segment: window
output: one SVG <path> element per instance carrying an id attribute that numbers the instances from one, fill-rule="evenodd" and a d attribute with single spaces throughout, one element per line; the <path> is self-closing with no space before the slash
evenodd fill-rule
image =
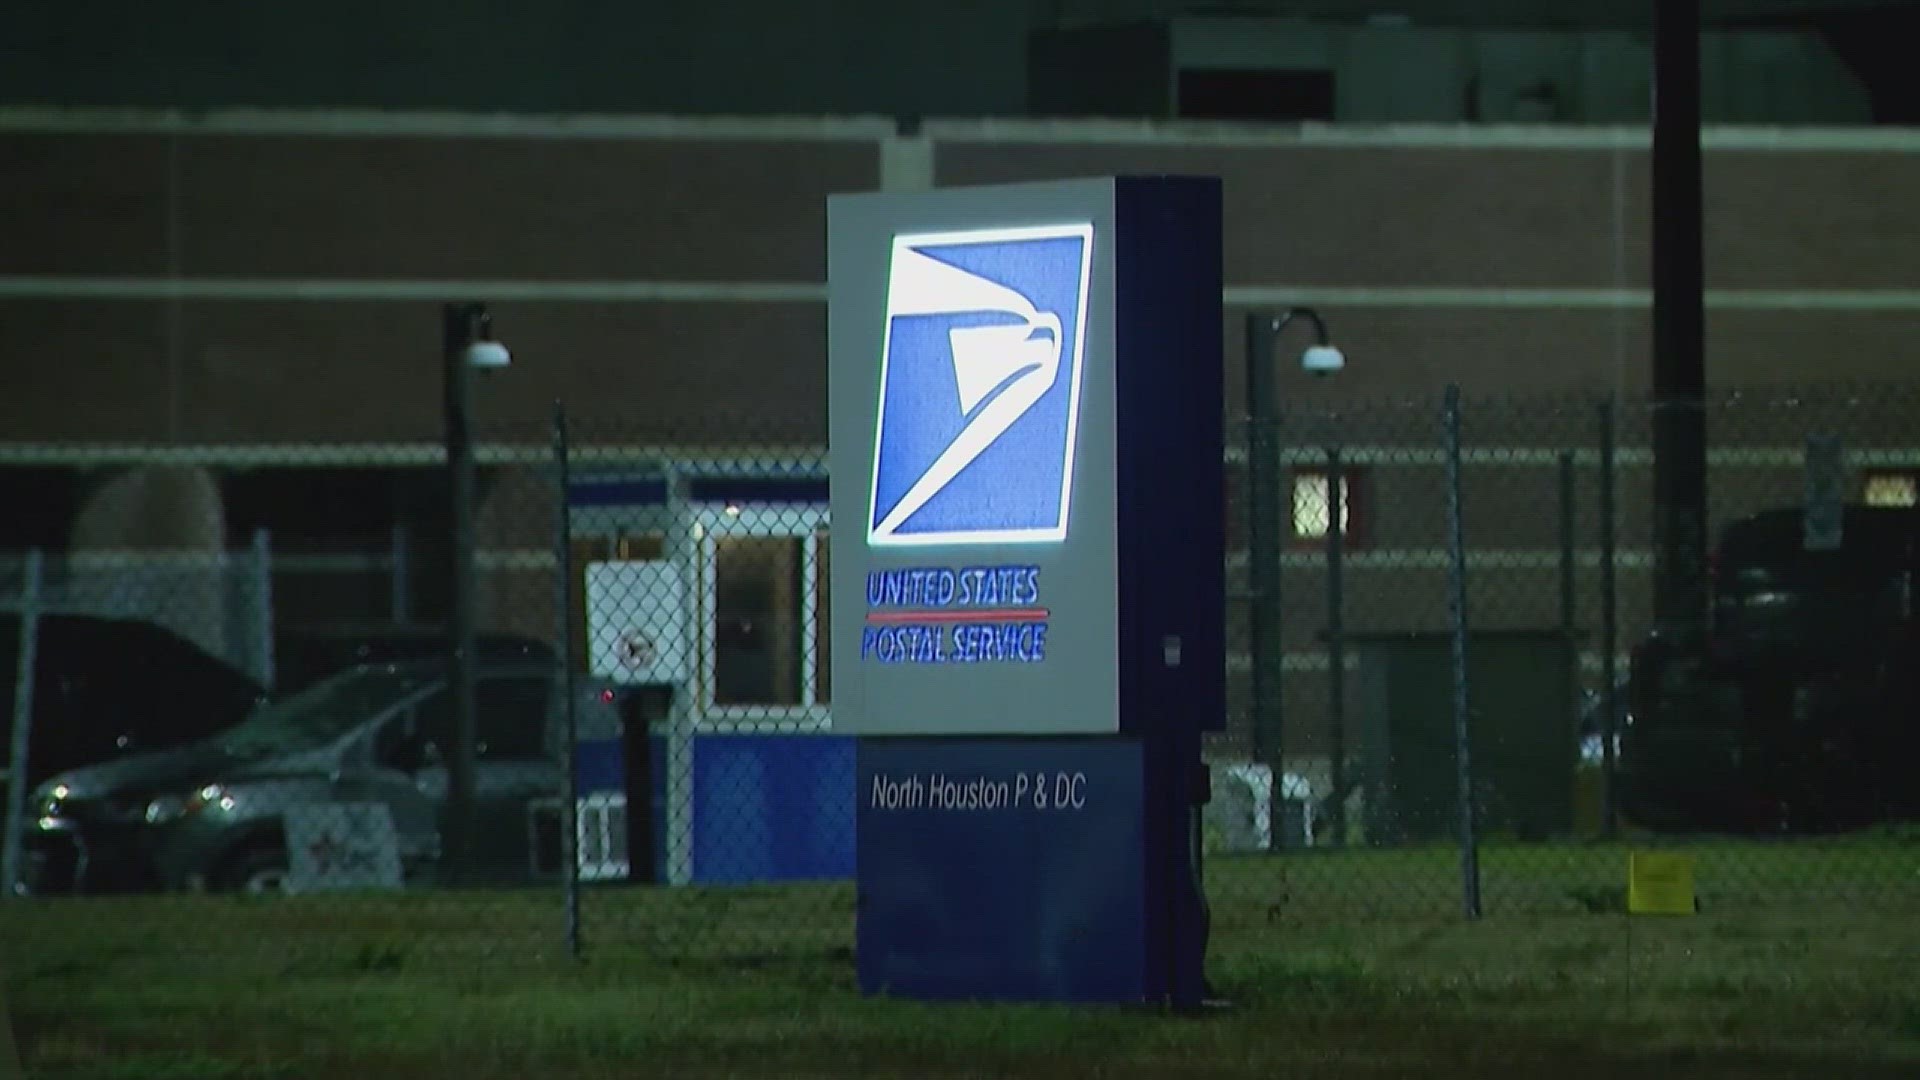
<path id="1" fill-rule="evenodd" d="M 1920 502 L 1920 478 L 1910 473 L 1885 473 L 1866 476 L 1862 500 L 1869 506 L 1885 508 L 1900 508 L 1913 507 Z"/>
<path id="2" fill-rule="evenodd" d="M 803 538 L 794 536 L 718 537 L 715 542 L 713 702 L 720 706 L 798 706 L 802 704 L 799 638 L 801 621 Z"/>
<path id="3" fill-rule="evenodd" d="M 697 506 L 691 529 L 700 553 L 694 607 L 699 636 L 697 715 L 700 724 L 792 725 L 811 728 L 826 724 L 829 654 L 827 537 L 826 508 L 810 502 L 765 503 L 726 501 Z"/>
<path id="4" fill-rule="evenodd" d="M 1304 470 L 1293 473 L 1291 494 L 1291 534 L 1298 541 L 1320 541 L 1327 536 L 1333 513 L 1332 484 L 1330 475 L 1325 471 Z M 1354 535 L 1356 481 L 1351 471 L 1343 471 L 1339 486 L 1339 521 L 1342 536 L 1350 538 Z"/>

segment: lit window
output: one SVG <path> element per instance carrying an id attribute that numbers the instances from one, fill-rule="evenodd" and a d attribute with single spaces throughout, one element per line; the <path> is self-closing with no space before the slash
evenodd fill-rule
<path id="1" fill-rule="evenodd" d="M 1321 539 L 1326 537 L 1332 515 L 1330 493 L 1332 487 L 1329 475 L 1322 472 L 1301 472 L 1294 475 L 1292 491 L 1292 530 L 1295 537 L 1303 539 Z M 1340 481 L 1340 529 L 1343 536 L 1351 536 L 1352 504 L 1352 482 L 1344 474 Z"/>
<path id="2" fill-rule="evenodd" d="M 1901 508 L 1914 507 L 1920 500 L 1920 481 L 1912 474 L 1882 474 L 1868 477 L 1865 482 L 1864 501 L 1868 506 Z"/>

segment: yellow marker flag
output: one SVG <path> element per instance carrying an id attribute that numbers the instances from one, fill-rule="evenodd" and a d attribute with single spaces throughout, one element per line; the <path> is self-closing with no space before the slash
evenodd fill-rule
<path id="1" fill-rule="evenodd" d="M 1697 911 L 1693 855 L 1669 852 L 1634 852 L 1629 854 L 1628 910 L 1631 915 L 1692 915 Z"/>

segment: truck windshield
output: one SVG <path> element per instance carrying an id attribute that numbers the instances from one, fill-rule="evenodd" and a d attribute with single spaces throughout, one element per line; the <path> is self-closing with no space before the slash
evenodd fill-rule
<path id="1" fill-rule="evenodd" d="M 362 724 L 419 695 L 433 685 L 430 680 L 414 674 L 374 670 L 349 671 L 259 709 L 248 720 L 215 738 L 215 744 L 233 756 L 257 757 L 263 754 L 312 750 L 332 743 Z"/>

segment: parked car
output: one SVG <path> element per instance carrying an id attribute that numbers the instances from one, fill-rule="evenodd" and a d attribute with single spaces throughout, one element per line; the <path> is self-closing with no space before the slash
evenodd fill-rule
<path id="1" fill-rule="evenodd" d="M 444 663 L 358 665 L 262 707 L 239 725 L 179 750 L 133 756 L 55 776 L 34 793 L 35 821 L 29 832 L 27 892 L 205 889 L 259 892 L 285 888 L 290 867 L 286 818 L 291 809 L 374 804 L 389 814 L 404 879 L 429 884 L 439 876 L 448 791 L 447 751 L 454 732 L 449 687 Z M 534 808 L 563 793 L 564 700 L 551 663 L 494 662 L 481 665 L 476 690 L 474 869 L 487 881 L 524 881 L 535 874 Z M 619 731 L 618 703 L 607 689 L 586 682 L 580 686 L 575 720 L 584 728 Z"/>
<path id="2" fill-rule="evenodd" d="M 136 753 L 172 748 L 203 739 L 240 721 L 263 700 L 265 690 L 254 678 L 159 624 L 146 620 L 57 613 L 39 616 L 31 702 L 27 770 L 28 786 L 37 786 L 54 774 Z M 19 613 L 0 613 L 0 707 L 6 720 L 0 723 L 0 765 L 11 768 L 11 726 L 22 627 Z"/>
<path id="3" fill-rule="evenodd" d="M 1691 635 L 1663 628 L 1637 646 L 1631 667 L 1631 724 L 1622 731 L 1620 776 L 1623 808 L 1636 824 L 1664 831 L 1817 832 L 1848 830 L 1920 812 L 1920 627 L 1914 611 L 1914 575 L 1920 568 L 1920 514 L 1909 508 L 1844 507 L 1840 549 L 1808 550 L 1803 542 L 1803 510 L 1781 507 L 1731 523 L 1717 539 L 1711 612 L 1703 633 Z"/>

